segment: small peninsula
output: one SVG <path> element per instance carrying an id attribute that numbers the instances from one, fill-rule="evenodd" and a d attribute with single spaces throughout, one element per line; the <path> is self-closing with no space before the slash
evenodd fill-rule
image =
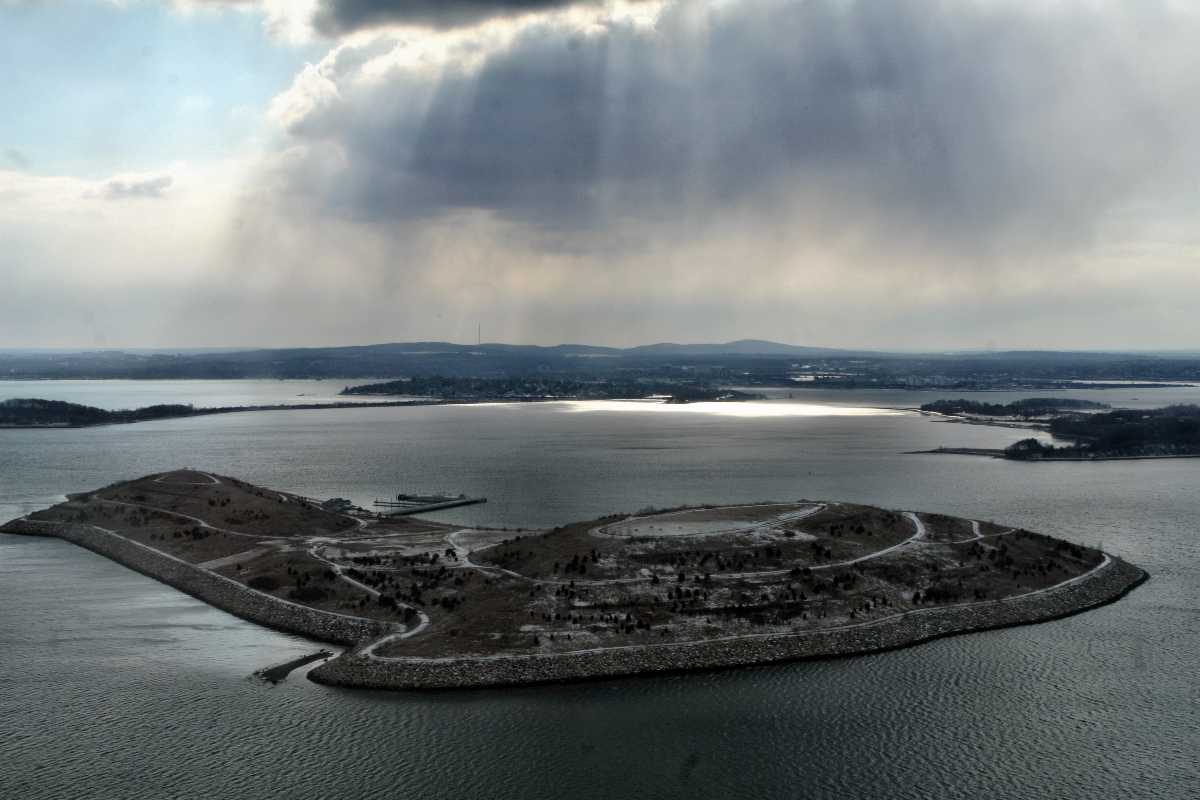
<path id="1" fill-rule="evenodd" d="M 58 537 L 100 553 L 245 619 L 350 648 L 308 673 L 313 680 L 343 686 L 381 688 L 458 688 L 532 683 L 723 667 L 875 652 L 954 634 L 1055 619 L 1115 600 L 1147 578 L 1142 570 L 1104 552 L 1001 524 L 846 503 L 805 500 L 621 514 L 535 532 L 466 528 L 410 517 L 388 517 L 258 486 L 190 468 L 113 484 L 2 525 L 0 532 Z"/>
<path id="2" fill-rule="evenodd" d="M 919 411 L 952 416 L 960 416 L 968 418 L 1008 418 L 1024 420 L 1042 418 L 1069 411 L 1086 411 L 1105 410 L 1111 408 L 1107 404 L 1095 401 L 1067 398 L 1028 398 L 1007 403 L 991 403 L 960 398 L 956 400 L 940 400 L 921 405 Z"/>
<path id="3" fill-rule="evenodd" d="M 1001 406 L 964 401 L 940 401 L 922 406 L 922 412 L 961 416 L 964 421 L 975 422 L 983 417 L 1008 419 L 1007 427 L 1030 427 L 1046 431 L 1064 444 L 1047 443 L 1036 438 L 1022 439 L 1003 449 L 941 447 L 927 452 L 944 454 L 979 455 L 1026 461 L 1094 461 L 1200 457 L 1200 405 L 1176 405 L 1153 409 L 1126 409 L 1106 410 L 1107 406 L 1086 401 L 1046 401 L 1034 399 Z M 1064 413 L 1063 409 L 1075 409 Z"/>

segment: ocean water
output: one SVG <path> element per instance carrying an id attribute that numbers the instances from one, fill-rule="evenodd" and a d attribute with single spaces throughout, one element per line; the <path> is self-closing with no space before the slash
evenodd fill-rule
<path id="1" fill-rule="evenodd" d="M 379 401 L 377 397 L 339 396 L 339 392 L 347 385 L 371 382 L 364 380 L 342 382 L 331 380 L 179 380 L 157 381 L 114 380 L 0 380 L 0 401 L 12 398 L 36 398 L 66 401 L 112 410 L 119 410 L 159 404 L 192 404 L 198 407 L 249 406 Z"/>
<path id="2" fill-rule="evenodd" d="M 519 527 L 549 525 L 611 512 L 690 502 L 828 498 L 992 519 L 1103 547 L 1147 568 L 1152 581 L 1116 604 L 1058 622 L 954 638 L 869 657 L 675 676 L 444 694 L 358 692 L 317 687 L 297 672 L 276 688 L 251 680 L 251 671 L 315 649 L 317 644 L 245 623 L 93 554 L 59 541 L 0 535 L 0 797 L 596 797 L 1186 798 L 1200 795 L 1194 752 L 1200 751 L 1200 530 L 1200 460 L 1025 465 L 972 457 L 905 454 L 939 445 L 1000 447 L 1024 432 L 947 423 L 913 414 L 871 412 L 916 405 L 909 393 L 795 395 L 792 399 L 732 408 L 653 409 L 573 404 L 271 412 L 76 430 L 0 431 L 0 519 L 53 503 L 61 494 L 163 469 L 192 465 L 319 497 L 346 496 L 363 503 L 404 490 L 485 494 L 488 504 L 449 512 L 441 518 Z M 143 406 L 136 385 L 106 401 Z M 149 384 L 146 397 L 178 391 Z"/>

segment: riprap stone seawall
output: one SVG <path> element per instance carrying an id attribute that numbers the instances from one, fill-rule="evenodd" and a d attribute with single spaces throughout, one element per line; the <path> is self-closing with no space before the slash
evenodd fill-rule
<path id="1" fill-rule="evenodd" d="M 278 630 L 347 646 L 378 637 L 403 628 L 363 618 L 320 610 L 275 597 L 112 532 L 82 524 L 16 520 L 0 528 L 1 532 L 57 537 L 102 555 L 241 618 Z"/>

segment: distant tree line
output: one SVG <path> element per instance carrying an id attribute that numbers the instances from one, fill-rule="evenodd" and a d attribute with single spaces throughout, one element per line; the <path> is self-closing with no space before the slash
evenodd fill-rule
<path id="1" fill-rule="evenodd" d="M 1028 398 L 1003 404 L 974 401 L 965 399 L 949 400 L 940 400 L 925 404 L 920 407 L 922 411 L 953 415 L 962 414 L 973 414 L 983 416 L 1035 417 L 1067 410 L 1096 410 L 1110 408 L 1107 404 L 1092 401 L 1067 398 Z"/>
<path id="2" fill-rule="evenodd" d="M 347 402 L 208 407 L 197 408 L 189 404 L 165 404 L 125 410 L 109 410 L 61 401 L 38 399 L 13 399 L 0 402 L 0 427 L 84 426 L 106 424 L 131 423 L 171 418 L 271 410 L 325 410 L 338 408 L 397 407 L 431 404 L 436 401 Z"/>
<path id="3" fill-rule="evenodd" d="M 627 378 L 527 377 L 500 378 L 434 376 L 415 376 L 406 379 L 344 388 L 341 395 L 394 395 L 468 401 L 491 400 L 592 399 L 642 399 L 655 396 L 667 397 L 676 402 L 728 399 L 751 399 L 758 396 L 703 383 L 631 377 Z"/>
<path id="4" fill-rule="evenodd" d="M 1176 405 L 1158 409 L 1125 409 L 1095 414 L 1072 414 L 1055 417 L 1050 422 L 1050 431 L 1055 437 L 1072 441 L 1073 445 L 1056 447 L 1033 439 L 1026 439 L 1009 446 L 1005 451 L 1008 458 L 1033 459 L 1052 457 L 1070 458 L 1171 455 L 1200 455 L 1200 405 Z"/>
<path id="5" fill-rule="evenodd" d="M 55 425 L 80 426 L 113 423 L 125 423 L 191 415 L 196 411 L 191 405 L 171 404 L 155 405 L 136 409 L 112 411 L 89 406 L 61 401 L 38 399 L 11 399 L 0 402 L 0 426 L 48 426 Z"/>

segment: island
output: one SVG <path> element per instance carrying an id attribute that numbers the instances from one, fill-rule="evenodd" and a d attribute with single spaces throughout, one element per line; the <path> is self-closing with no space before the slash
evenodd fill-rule
<path id="1" fill-rule="evenodd" d="M 348 648 L 307 673 L 312 680 L 338 686 L 384 689 L 442 689 L 526 684 L 717 668 L 878 652 L 956 634 L 1052 620 L 1114 601 L 1147 579 L 1142 569 L 1098 550 L 999 523 L 830 501 L 807 500 L 640 511 L 534 531 L 457 526 L 409 516 L 387 516 L 255 485 L 211 472 L 183 468 L 68 496 L 64 502 L 0 526 L 0 532 L 57 537 L 95 551 L 245 619 Z"/>

